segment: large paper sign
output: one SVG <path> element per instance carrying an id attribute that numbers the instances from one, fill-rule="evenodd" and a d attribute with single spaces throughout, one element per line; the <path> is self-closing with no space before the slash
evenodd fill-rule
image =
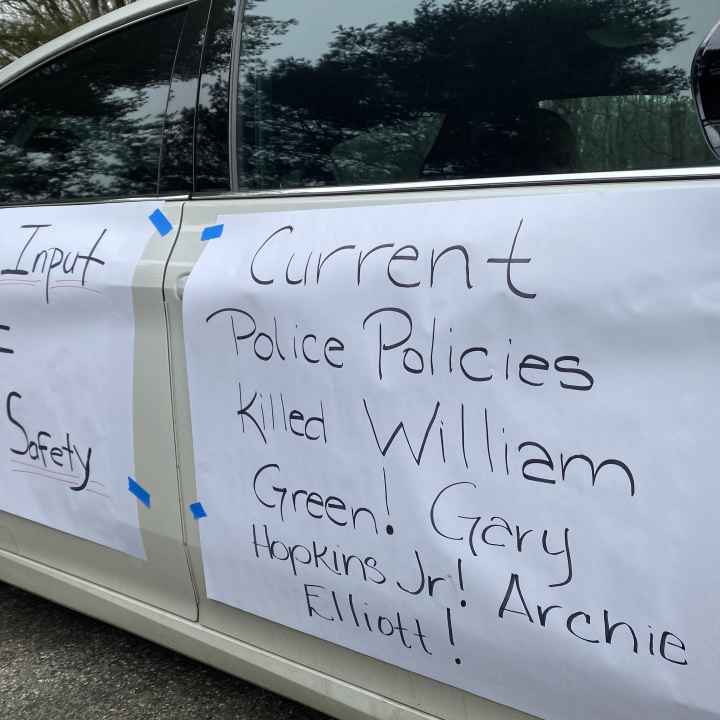
<path id="1" fill-rule="evenodd" d="M 717 509 L 720 503 L 716 450 L 720 421 L 720 185 L 709 183 L 674 187 L 593 189 L 381 206 L 221 216 L 224 234 L 208 243 L 190 279 L 185 296 L 185 323 L 198 494 L 207 516 L 199 520 L 206 585 L 211 598 L 520 709 L 549 718 L 709 718 L 720 714 L 720 644 Z"/>
<path id="2" fill-rule="evenodd" d="M 132 275 L 155 228 L 147 218 L 156 206 L 144 203 L 0 209 L 0 481 L 0 509 L 138 557 L 145 557 L 138 520 L 137 499 L 128 492 L 128 478 L 134 475 L 133 400 L 134 321 L 132 291 Z"/>

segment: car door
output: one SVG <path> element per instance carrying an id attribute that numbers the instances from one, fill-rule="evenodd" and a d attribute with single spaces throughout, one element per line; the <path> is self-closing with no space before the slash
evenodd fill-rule
<path id="1" fill-rule="evenodd" d="M 165 2 L 138 6 L 90 24 L 6 70 L 0 97 L 0 258 L 0 312 L 3 335 L 0 380 L 3 398 L 0 539 L 3 550 L 189 619 L 197 618 L 195 596 L 184 547 L 176 468 L 162 283 L 164 265 L 182 220 L 183 172 L 177 172 L 172 193 L 159 188 L 161 148 L 171 169 L 183 151 L 192 158 L 192 141 L 182 130 L 189 120 L 182 113 L 181 88 L 197 82 L 197 63 L 191 71 L 192 58 L 199 56 L 207 8 L 204 3 Z M 179 115 L 169 118 L 175 136 L 162 142 L 169 99 Z M 170 99 L 170 84 L 176 64 L 175 91 Z M 64 599 L 48 587 L 33 589 Z M 97 611 L 88 595 L 85 611 Z M 21 576 L 7 578 L 23 585 Z"/>
<path id="2" fill-rule="evenodd" d="M 696 378 L 714 378 L 703 318 L 711 315 L 719 166 L 697 123 L 688 74 L 695 49 L 720 16 L 717 2 L 645 3 L 583 2 L 282 2 L 247 2 L 222 68 L 206 83 L 205 117 L 221 117 L 229 97 L 230 137 L 222 123 L 205 145 L 207 174 L 200 168 L 166 277 L 179 460 L 192 565 L 200 588 L 200 623 L 271 653 L 253 660 L 267 671 L 280 656 L 290 676 L 262 681 L 347 716 L 519 717 L 505 706 L 547 717 L 673 717 L 712 706 L 711 654 L 693 617 L 712 617 L 712 593 L 697 583 L 708 561 L 692 554 L 693 531 L 679 520 L 666 543 L 664 518 L 702 470 L 683 471 L 693 452 L 682 427 L 700 432 L 689 408 L 704 399 L 701 381 L 662 404 L 662 380 L 688 349 Z M 697 296 L 668 269 L 685 246 L 703 260 L 677 265 L 698 278 Z M 698 662 L 702 679 L 682 673 L 685 662 Z M 653 461 L 671 443 L 676 454 Z M 685 640 L 702 658 L 685 656 Z"/>

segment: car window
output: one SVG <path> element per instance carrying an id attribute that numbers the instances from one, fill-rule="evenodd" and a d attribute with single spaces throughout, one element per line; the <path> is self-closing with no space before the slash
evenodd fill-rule
<path id="1" fill-rule="evenodd" d="M 0 93 L 0 203 L 33 202 L 87 197 L 130 196 L 157 194 L 160 143 L 173 61 L 186 10 L 180 10 L 140 22 L 86 44 L 49 62 L 13 83 Z"/>
<path id="2" fill-rule="evenodd" d="M 241 35 L 237 120 L 238 168 L 241 189 L 284 188 L 691 166 L 715 163 L 696 120 L 690 89 L 689 72 L 695 48 L 720 17 L 719 0 L 442 0 L 248 0 Z"/>

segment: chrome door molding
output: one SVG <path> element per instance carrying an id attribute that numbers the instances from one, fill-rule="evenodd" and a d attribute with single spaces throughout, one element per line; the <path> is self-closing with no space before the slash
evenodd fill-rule
<path id="1" fill-rule="evenodd" d="M 582 173 L 500 177 L 453 180 L 405 182 L 401 183 L 313 187 L 233 192 L 227 193 L 196 193 L 192 199 L 199 200 L 257 199 L 287 197 L 324 196 L 381 193 L 394 193 L 435 190 L 457 190 L 472 189 L 578 185 L 583 184 L 604 183 L 714 179 L 720 178 L 720 165 L 699 167 Z"/>

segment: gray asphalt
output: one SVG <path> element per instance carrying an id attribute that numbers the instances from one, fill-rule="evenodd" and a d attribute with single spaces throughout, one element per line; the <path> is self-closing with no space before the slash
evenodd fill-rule
<path id="1" fill-rule="evenodd" d="M 102 720 L 113 718 L 128 720 L 329 720 L 326 716 L 117 629 L 4 584 L 0 582 L 0 718 L 10 720 Z"/>

